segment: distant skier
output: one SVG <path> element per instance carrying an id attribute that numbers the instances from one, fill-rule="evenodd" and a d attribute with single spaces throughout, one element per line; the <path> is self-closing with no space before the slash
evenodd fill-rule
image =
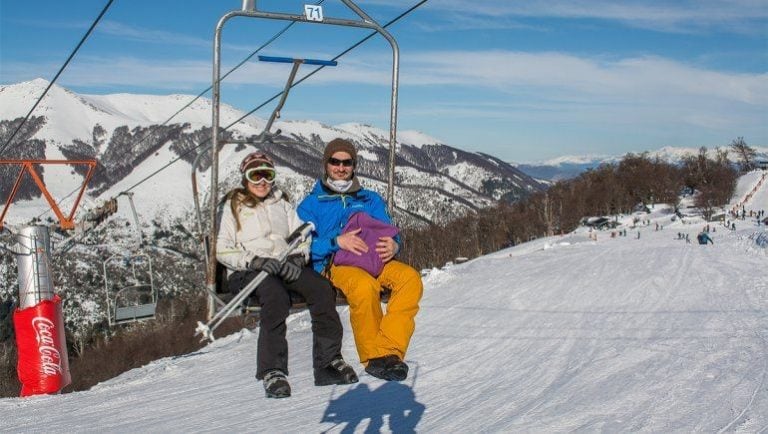
<path id="1" fill-rule="evenodd" d="M 701 245 L 705 245 L 708 243 L 714 244 L 712 239 L 706 232 L 702 232 L 698 234 L 697 239 L 698 243 Z"/>

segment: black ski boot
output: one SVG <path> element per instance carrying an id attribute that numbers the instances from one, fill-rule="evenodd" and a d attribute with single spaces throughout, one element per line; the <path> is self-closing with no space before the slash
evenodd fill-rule
<path id="1" fill-rule="evenodd" d="M 358 383 L 358 378 L 353 368 L 349 365 L 341 358 L 336 358 L 327 366 L 323 368 L 316 368 L 314 371 L 315 386 L 338 385 Z"/>
<path id="2" fill-rule="evenodd" d="M 409 368 L 397 355 L 388 355 L 382 357 L 374 358 L 369 360 L 367 365 L 365 371 L 374 377 L 389 381 L 401 381 L 406 379 Z"/>
<path id="3" fill-rule="evenodd" d="M 279 370 L 271 370 L 266 373 L 263 379 L 266 397 L 271 398 L 285 398 L 291 396 L 291 388 L 284 373 Z"/>

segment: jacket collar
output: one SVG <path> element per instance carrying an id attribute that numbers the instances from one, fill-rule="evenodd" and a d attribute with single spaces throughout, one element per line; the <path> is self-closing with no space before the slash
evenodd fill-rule
<path id="1" fill-rule="evenodd" d="M 356 175 L 353 175 L 352 180 L 351 178 L 352 183 L 351 187 L 345 192 L 340 192 L 336 191 L 328 184 L 327 180 L 327 176 L 324 176 L 319 180 L 325 188 L 326 192 L 333 194 L 353 194 L 361 190 L 362 188 Z"/>

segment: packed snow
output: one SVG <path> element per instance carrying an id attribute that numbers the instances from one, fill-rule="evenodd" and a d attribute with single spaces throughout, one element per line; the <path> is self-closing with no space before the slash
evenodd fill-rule
<path id="1" fill-rule="evenodd" d="M 360 373 L 360 384 L 317 388 L 312 384 L 310 320 L 306 310 L 289 317 L 290 377 L 294 396 L 279 400 L 265 398 L 262 385 L 254 379 L 257 331 L 245 330 L 218 340 L 195 353 L 154 361 L 80 393 L 0 400 L 3 432 L 97 432 L 547 432 L 578 431 L 629 432 L 765 432 L 768 428 L 768 250 L 753 241 L 767 230 L 753 219 L 739 220 L 735 232 L 718 223 L 709 223 L 714 244 L 698 245 L 694 238 L 707 224 L 698 217 L 674 218 L 670 206 L 656 205 L 649 214 L 620 217 L 628 225 L 637 216 L 648 222 L 628 229 L 626 236 L 580 228 L 569 234 L 536 240 L 463 263 L 424 271 L 425 290 L 415 332 L 406 360 L 412 369 L 406 382 L 385 382 L 366 375 L 356 359 L 347 306 L 338 307 L 345 329 L 343 352 Z M 768 209 L 768 186 L 764 183 L 746 206 L 746 210 Z M 733 203 L 740 202 L 761 175 L 760 171 L 741 182 Z M 690 235 L 691 244 L 677 234 Z"/>

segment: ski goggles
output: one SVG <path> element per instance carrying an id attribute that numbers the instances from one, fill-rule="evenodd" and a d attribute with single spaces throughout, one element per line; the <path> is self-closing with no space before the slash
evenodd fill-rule
<path id="1" fill-rule="evenodd" d="M 353 160 L 355 159 L 343 159 L 329 158 L 328 160 L 328 164 L 332 166 L 339 166 L 350 167 L 354 166 L 355 161 Z"/>
<path id="2" fill-rule="evenodd" d="M 244 174 L 245 179 L 249 182 L 253 184 L 259 184 L 265 182 L 269 184 L 274 183 L 276 176 L 276 171 L 272 168 L 260 167 L 246 170 Z"/>

